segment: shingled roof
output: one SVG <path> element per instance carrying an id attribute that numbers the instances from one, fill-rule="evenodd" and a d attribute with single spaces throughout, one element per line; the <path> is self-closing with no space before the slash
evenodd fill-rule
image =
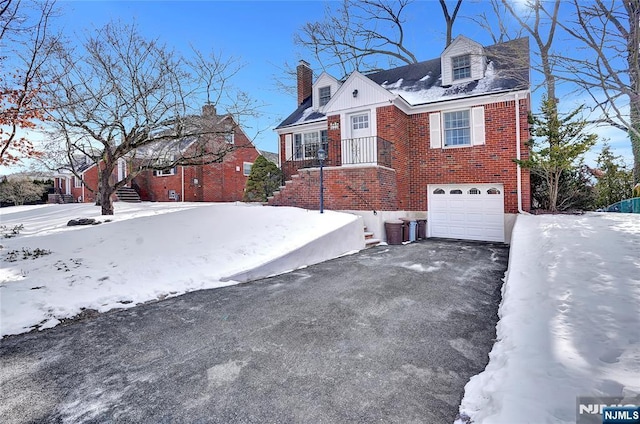
<path id="1" fill-rule="evenodd" d="M 407 65 L 366 75 L 370 79 L 392 93 L 402 97 L 409 105 L 416 106 L 461 98 L 465 98 L 505 92 L 524 90 L 529 89 L 529 75 L 530 69 L 529 54 L 529 41 L 527 37 L 485 47 L 487 65 L 484 77 L 479 80 L 455 84 L 446 87 L 442 86 L 441 65 L 440 57 L 414 64 Z M 312 109 L 312 98 L 308 97 L 295 111 L 280 124 L 277 128 L 324 120 L 326 115 Z"/>

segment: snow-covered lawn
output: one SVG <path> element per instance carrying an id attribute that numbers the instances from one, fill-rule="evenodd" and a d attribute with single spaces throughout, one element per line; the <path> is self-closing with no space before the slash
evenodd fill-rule
<path id="1" fill-rule="evenodd" d="M 2 266 L 0 270 L 0 336 L 22 333 L 38 326 L 42 329 L 57 325 L 60 319 L 73 317 L 84 308 L 101 311 L 134 306 L 139 303 L 196 290 L 226 286 L 236 282 L 222 283 L 220 279 L 271 261 L 355 220 L 355 215 L 328 212 L 324 214 L 293 208 L 276 208 L 242 204 L 180 203 L 147 203 L 133 204 L 118 202 L 113 217 L 100 217 L 100 208 L 87 204 L 32 206 L 0 208 L 0 224 L 9 230 L 19 225 L 25 226 L 15 238 L 0 238 Z M 67 221 L 80 217 L 113 220 L 98 225 L 67 227 Z"/>
<path id="2" fill-rule="evenodd" d="M 640 214 L 591 214 L 579 216 L 519 216 L 513 233 L 509 265 L 497 329 L 497 341 L 490 355 L 490 361 L 484 372 L 472 378 L 466 387 L 460 410 L 462 416 L 468 416 L 474 424 L 553 423 L 576 423 L 576 396 L 623 396 L 628 400 L 640 394 Z"/>

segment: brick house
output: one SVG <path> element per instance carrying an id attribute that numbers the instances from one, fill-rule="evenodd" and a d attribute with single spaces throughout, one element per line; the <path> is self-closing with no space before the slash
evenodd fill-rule
<path id="1" fill-rule="evenodd" d="M 443 52 L 439 58 L 366 75 L 354 72 L 342 82 L 323 72 L 315 81 L 308 64 L 302 60 L 297 68 L 298 108 L 276 128 L 279 138 L 279 156 L 287 183 L 268 201 L 272 205 L 286 205 L 317 209 L 319 205 L 319 173 L 317 153 L 320 148 L 326 150 L 324 199 L 326 209 L 349 211 L 362 215 L 367 226 L 384 238 L 383 222 L 391 218 L 402 217 L 427 219 L 428 236 L 439 237 L 508 242 L 515 215 L 530 208 L 530 172 L 519 167 L 513 160 L 528 158 L 528 113 L 530 109 L 529 46 L 526 38 L 485 47 L 460 35 Z"/>
<path id="2" fill-rule="evenodd" d="M 242 200 L 247 179 L 254 161 L 261 154 L 230 114 L 218 115 L 213 105 L 204 105 L 202 115 L 196 119 L 211 123 L 217 128 L 225 128 L 224 132 L 214 135 L 207 135 L 207 142 L 214 145 L 218 144 L 228 151 L 220 162 L 198 165 L 176 166 L 163 170 L 145 170 L 139 173 L 126 188 L 118 191 L 118 197 L 137 195 L 142 201 L 180 201 L 225 202 Z M 95 163 L 81 163 L 75 165 L 82 178 L 81 180 L 69 172 L 56 175 L 55 183 L 61 194 L 68 194 L 71 200 L 81 202 L 95 202 L 95 195 L 87 187 L 96 188 L 98 180 L 98 169 Z M 154 145 L 148 149 L 138 149 L 135 159 L 120 159 L 112 177 L 116 182 L 128 176 L 132 170 L 145 161 L 145 157 L 154 155 L 150 150 L 158 147 Z M 175 143 L 162 154 L 171 154 L 171 149 L 175 147 L 175 155 L 182 151 L 188 152 L 201 145 L 194 136 Z"/>

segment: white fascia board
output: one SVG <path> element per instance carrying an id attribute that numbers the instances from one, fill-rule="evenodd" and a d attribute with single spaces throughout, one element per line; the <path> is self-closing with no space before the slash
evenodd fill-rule
<path id="1" fill-rule="evenodd" d="M 304 132 L 323 129 L 327 129 L 327 121 L 326 116 L 317 120 L 291 125 L 286 127 L 278 128 L 275 130 L 279 135 L 283 134 Z"/>
<path id="2" fill-rule="evenodd" d="M 481 105 L 489 104 L 501 101 L 506 101 L 515 100 L 517 95 L 519 99 L 525 98 L 530 95 L 530 90 L 522 90 L 518 91 L 511 91 L 487 94 L 450 100 L 448 99 L 415 106 L 410 106 L 408 111 L 399 106 L 405 113 L 410 114 L 427 113 L 455 109 L 468 108 Z"/>
<path id="3" fill-rule="evenodd" d="M 355 113 L 360 112 L 371 111 L 375 111 L 379 107 L 389 106 L 390 105 L 395 104 L 394 101 L 384 101 L 386 102 L 381 102 L 365 105 L 367 106 L 355 106 L 347 109 L 343 109 L 335 113 L 335 115 L 339 115 L 342 117 Z"/>

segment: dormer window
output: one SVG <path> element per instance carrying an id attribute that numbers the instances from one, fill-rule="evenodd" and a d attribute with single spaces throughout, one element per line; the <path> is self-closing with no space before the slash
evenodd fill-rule
<path id="1" fill-rule="evenodd" d="M 465 54 L 467 55 L 457 56 L 452 58 L 452 63 L 453 81 L 457 80 L 469 78 L 471 77 L 471 59 L 469 54 Z"/>
<path id="2" fill-rule="evenodd" d="M 321 107 L 326 105 L 329 101 L 331 97 L 331 88 L 330 86 L 327 86 L 319 88 L 319 106 Z"/>

